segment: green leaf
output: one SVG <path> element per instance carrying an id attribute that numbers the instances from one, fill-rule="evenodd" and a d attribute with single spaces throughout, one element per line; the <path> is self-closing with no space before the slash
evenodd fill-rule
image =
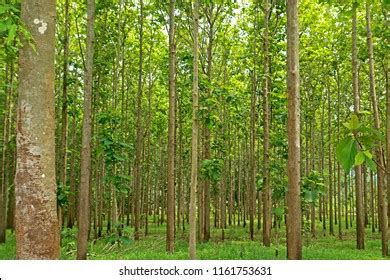
<path id="1" fill-rule="evenodd" d="M 337 145 L 336 150 L 336 155 L 337 159 L 340 163 L 344 169 L 344 170 L 348 172 L 352 167 L 355 161 L 356 151 L 356 145 L 355 141 L 352 136 L 348 136 L 341 140 L 340 143 Z"/>
<path id="2" fill-rule="evenodd" d="M 121 161 L 125 161 L 126 159 L 126 158 L 117 154 L 114 154 L 113 156 L 116 160 Z"/>
<path id="3" fill-rule="evenodd" d="M 361 125 L 361 123 L 360 123 L 357 115 L 353 114 L 348 122 L 343 123 L 343 125 L 351 131 L 355 131 L 355 130 L 359 129 L 359 128 Z"/>
<path id="4" fill-rule="evenodd" d="M 375 172 L 376 172 L 377 168 L 375 163 L 371 158 L 367 158 L 366 156 L 366 163 L 369 169 L 370 169 Z"/>
<path id="5" fill-rule="evenodd" d="M 312 192 L 307 190 L 308 191 L 304 191 L 304 201 L 311 203 L 313 201 L 313 197 Z"/>
<path id="6" fill-rule="evenodd" d="M 370 159 L 372 159 L 372 154 L 368 151 L 363 151 L 363 152 L 365 156 L 366 157 Z"/>
<path id="7" fill-rule="evenodd" d="M 17 27 L 18 26 L 14 24 L 9 27 L 9 31 L 7 40 L 7 44 L 11 45 L 13 40 L 14 40 L 16 33 Z"/>
<path id="8" fill-rule="evenodd" d="M 361 125 L 357 116 L 358 115 L 353 114 L 351 117 L 350 121 L 351 129 L 353 130 L 357 130 Z"/>
<path id="9" fill-rule="evenodd" d="M 352 129 L 349 122 L 344 122 L 343 124 L 348 130 L 352 130 Z"/>
<path id="10" fill-rule="evenodd" d="M 356 154 L 355 159 L 354 165 L 360 165 L 364 162 L 366 157 L 365 156 L 364 152 L 360 151 Z"/>
<path id="11" fill-rule="evenodd" d="M 127 175 L 119 175 L 119 177 L 125 180 L 130 181 L 131 181 L 132 177 L 133 176 Z"/>
<path id="12" fill-rule="evenodd" d="M 280 218 L 284 215 L 284 209 L 281 207 L 276 207 L 274 210 L 275 215 Z"/>
<path id="13" fill-rule="evenodd" d="M 359 141 L 365 148 L 369 148 L 373 146 L 374 142 L 375 139 L 371 136 L 373 135 L 362 135 L 359 137 Z"/>

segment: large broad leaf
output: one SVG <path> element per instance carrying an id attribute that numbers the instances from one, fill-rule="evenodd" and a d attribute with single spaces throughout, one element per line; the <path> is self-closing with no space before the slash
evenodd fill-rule
<path id="1" fill-rule="evenodd" d="M 376 172 L 377 169 L 376 166 L 375 162 L 370 158 L 366 157 L 366 163 L 369 169 L 370 169 L 375 172 Z"/>
<path id="2" fill-rule="evenodd" d="M 355 141 L 352 136 L 348 136 L 341 140 L 340 143 L 337 145 L 336 150 L 336 155 L 337 159 L 340 163 L 346 172 L 347 172 L 351 169 L 354 164 L 356 155 L 357 154 Z"/>
<path id="3" fill-rule="evenodd" d="M 364 162 L 366 157 L 363 151 L 359 151 L 356 155 L 355 157 L 355 161 L 354 165 L 360 165 Z"/>

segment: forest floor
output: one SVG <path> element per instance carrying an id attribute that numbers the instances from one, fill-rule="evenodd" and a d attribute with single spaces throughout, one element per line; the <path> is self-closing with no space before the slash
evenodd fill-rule
<path id="1" fill-rule="evenodd" d="M 176 238 L 176 250 L 174 254 L 165 253 L 165 225 L 161 226 L 150 224 L 148 235 L 137 242 L 132 240 L 132 229 L 125 227 L 121 238 L 117 233 L 101 238 L 90 243 L 88 258 L 94 260 L 115 260 L 132 259 L 145 260 L 188 259 L 188 231 L 178 230 Z M 217 259 L 233 260 L 237 259 L 248 260 L 281 260 L 286 259 L 285 234 L 283 230 L 279 233 L 279 245 L 273 244 L 268 248 L 261 245 L 261 230 L 256 230 L 255 241 L 249 241 L 248 224 L 247 227 L 233 226 L 226 229 L 224 241 L 221 240 L 222 233 L 221 229 L 212 229 L 210 241 L 206 243 L 198 243 L 197 248 L 197 255 L 198 259 L 212 260 Z M 310 237 L 310 233 L 303 235 L 303 258 L 309 260 L 379 260 L 384 259 L 381 255 L 381 249 L 380 232 L 371 233 L 371 229 L 366 228 L 365 250 L 356 250 L 355 229 L 346 230 L 343 226 L 343 237 L 341 241 L 337 236 L 337 224 L 335 228 L 335 236 L 323 233 L 322 226 L 318 224 L 317 238 Z M 61 259 L 75 259 L 76 247 L 76 229 L 67 229 L 62 232 L 62 240 Z M 6 244 L 0 244 L 0 260 L 10 260 L 15 259 L 15 235 L 9 231 Z M 276 239 L 274 233 L 273 242 Z"/>

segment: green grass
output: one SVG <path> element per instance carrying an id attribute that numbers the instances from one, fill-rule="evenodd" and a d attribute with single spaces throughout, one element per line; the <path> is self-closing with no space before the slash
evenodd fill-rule
<path id="1" fill-rule="evenodd" d="M 118 242 L 118 238 L 115 234 L 101 238 L 90 243 L 89 254 L 89 259 L 100 260 L 134 259 L 145 260 L 188 259 L 188 232 L 177 231 L 175 253 L 169 254 L 165 252 L 165 225 L 159 227 L 151 223 L 148 236 L 142 236 L 138 242 L 132 240 L 132 229 L 125 227 L 123 235 L 127 237 Z M 285 231 L 280 232 L 279 247 L 275 243 L 275 233 L 273 237 L 274 243 L 268 248 L 261 245 L 261 230 L 256 230 L 255 241 L 249 241 L 248 228 L 235 226 L 225 230 L 225 240 L 221 241 L 221 229 L 212 229 L 210 242 L 197 244 L 197 255 L 199 259 L 207 259 L 212 260 L 223 259 L 227 260 L 231 259 L 254 260 L 258 259 L 267 260 L 282 260 L 286 258 Z M 355 229 L 343 230 L 343 239 L 323 233 L 318 224 L 317 238 L 311 238 L 309 234 L 303 234 L 303 258 L 310 260 L 365 260 L 384 259 L 381 255 L 381 247 L 380 234 L 367 229 L 365 241 L 366 250 L 356 250 Z M 75 259 L 76 245 L 76 229 L 63 231 L 61 259 Z M 6 244 L 0 244 L 0 259 L 15 259 L 15 235 L 8 231 Z"/>

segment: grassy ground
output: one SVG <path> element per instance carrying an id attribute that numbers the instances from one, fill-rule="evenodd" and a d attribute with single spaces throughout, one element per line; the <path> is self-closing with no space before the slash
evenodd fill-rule
<path id="1" fill-rule="evenodd" d="M 132 230 L 128 228 L 123 229 L 123 237 L 113 234 L 94 241 L 90 243 L 89 258 L 100 260 L 133 259 L 188 259 L 188 232 L 177 231 L 176 250 L 174 254 L 166 254 L 165 249 L 165 226 L 150 225 L 148 236 L 142 237 L 140 241 L 136 242 L 132 240 Z M 276 260 L 282 260 L 286 258 L 285 233 L 281 231 L 278 246 L 274 233 L 273 243 L 270 248 L 261 246 L 261 230 L 256 232 L 255 241 L 249 241 L 248 227 L 244 228 L 235 226 L 225 230 L 225 240 L 221 240 L 222 233 L 220 229 L 213 229 L 211 235 L 211 241 L 197 245 L 197 254 L 199 259 L 236 259 L 253 260 L 257 259 Z M 355 250 L 355 230 L 343 230 L 344 235 L 342 241 L 336 236 L 325 235 L 318 224 L 318 231 L 317 238 L 311 238 L 309 234 L 303 234 L 303 258 L 311 260 L 364 260 L 383 259 L 381 255 L 381 245 L 379 233 L 373 233 L 367 228 L 366 233 L 366 250 Z M 75 259 L 76 245 L 76 229 L 66 230 L 62 233 L 62 240 L 61 259 Z M 0 259 L 15 259 L 15 235 L 8 231 L 7 244 L 0 244 Z"/>

